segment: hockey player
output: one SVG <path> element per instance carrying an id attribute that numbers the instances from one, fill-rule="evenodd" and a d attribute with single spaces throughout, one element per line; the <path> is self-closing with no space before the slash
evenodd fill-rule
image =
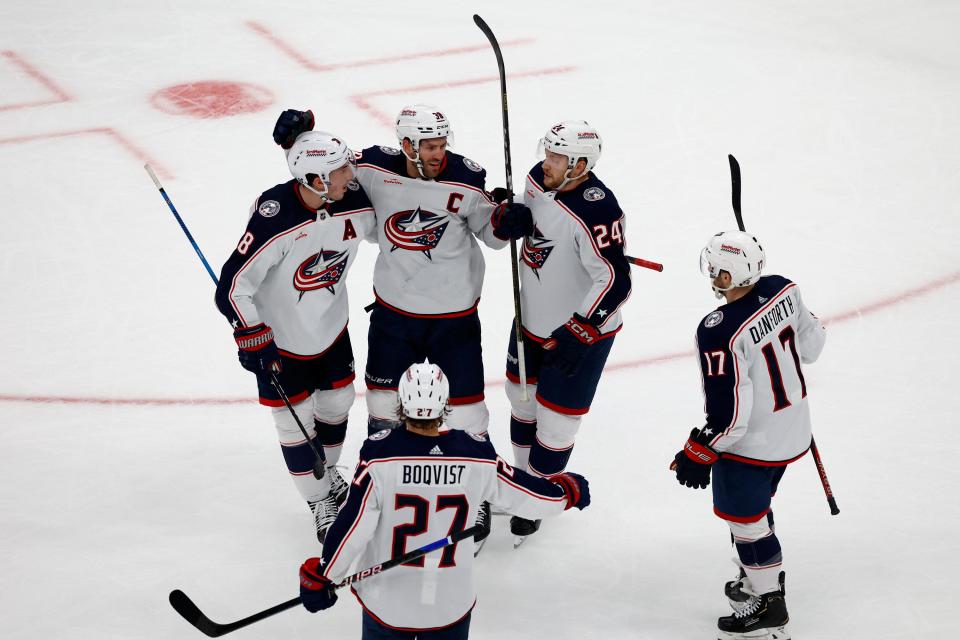
<path id="1" fill-rule="evenodd" d="M 348 499 L 330 530 L 321 558 L 309 558 L 300 569 L 302 604 L 313 612 L 333 606 L 338 596 L 329 587 L 344 578 L 356 558 L 360 568 L 368 567 L 464 529 L 481 501 L 487 500 L 501 509 L 535 519 L 553 515 L 574 507 L 582 509 L 591 504 L 587 481 L 581 476 L 568 472 L 543 480 L 508 466 L 485 437 L 458 430 L 440 430 L 448 411 L 449 380 L 436 365 L 427 362 L 411 365 L 399 380 L 399 411 L 404 427 L 375 433 L 363 445 Z M 363 607 L 362 638 L 416 638 L 436 640 L 466 640 L 476 597 L 472 581 L 473 545 L 456 544 L 380 575 L 354 584 L 351 588 Z"/>
<path id="2" fill-rule="evenodd" d="M 801 363 L 812 363 L 819 357 L 825 341 L 825 329 L 806 307 L 796 284 L 778 275 L 761 276 L 765 261 L 764 251 L 754 236 L 737 230 L 717 233 L 701 252 L 701 269 L 711 278 L 714 291 L 725 303 L 707 315 L 698 326 L 696 338 L 705 398 L 706 425 L 692 430 L 688 440 L 671 465 L 680 483 L 692 488 L 705 488 L 713 480 L 714 512 L 728 523 L 741 565 L 740 577 L 724 586 L 735 613 L 719 619 L 720 638 L 747 638 L 788 639 L 780 544 L 773 530 L 771 499 L 788 465 L 806 454 L 811 442 L 811 427 L 806 385 Z"/>
<path id="3" fill-rule="evenodd" d="M 484 435 L 490 418 L 485 404 L 479 318 L 477 311 L 486 264 L 476 239 L 495 249 L 502 248 L 510 238 L 519 238 L 531 229 L 529 210 L 521 204 L 497 206 L 485 192 L 485 171 L 478 163 L 448 150 L 454 135 L 444 113 L 434 106 L 415 105 L 403 108 L 396 119 L 396 134 L 400 149 L 376 145 L 363 150 L 358 161 L 357 179 L 370 197 L 376 212 L 380 251 L 374 273 L 375 308 L 371 312 L 366 370 L 367 400 L 370 433 L 398 425 L 393 413 L 399 376 L 412 363 L 428 358 L 449 373 L 451 384 L 449 427 Z M 274 130 L 274 141 L 286 147 L 299 132 L 313 128 L 313 113 L 289 110 L 280 115 Z"/>
<path id="4" fill-rule="evenodd" d="M 396 119 L 396 134 L 400 149 L 384 146 L 370 146 L 360 153 L 357 178 L 372 201 L 376 213 L 380 251 L 375 267 L 373 284 L 376 301 L 370 317 L 366 370 L 368 433 L 399 425 L 393 414 L 399 377 L 410 364 L 428 358 L 448 373 L 452 382 L 448 426 L 484 436 L 488 432 L 489 414 L 485 403 L 480 321 L 477 310 L 486 266 L 477 238 L 495 250 L 533 230 L 529 208 L 519 203 L 496 205 L 485 191 L 485 170 L 473 160 L 447 150 L 454 136 L 448 119 L 437 107 L 424 105 L 404 106 Z M 273 133 L 275 142 L 286 148 L 298 133 L 313 128 L 313 113 L 289 110 L 280 115 Z M 490 523 L 489 505 L 483 505 L 477 520 L 488 527 L 476 540 L 484 539 Z"/>
<path id="5" fill-rule="evenodd" d="M 323 542 L 326 530 L 336 516 L 337 504 L 344 500 L 348 487 L 335 468 L 345 437 L 348 412 L 354 401 L 354 358 L 347 328 L 348 304 L 344 278 L 357 253 L 359 240 L 376 233 L 372 205 L 364 192 L 354 181 L 354 154 L 341 139 L 320 131 L 302 134 L 288 152 L 288 167 L 294 178 L 266 191 L 255 200 L 244 235 L 222 270 L 216 294 L 216 305 L 232 324 L 242 366 L 257 375 L 260 403 L 271 408 L 285 463 L 300 493 L 313 512 L 318 539 Z M 274 372 L 311 439 L 325 455 L 326 474 L 319 480 L 312 475 L 315 454 L 270 380 Z"/>
<path id="6" fill-rule="evenodd" d="M 602 141 L 595 128 L 583 121 L 564 121 L 550 128 L 540 142 L 541 163 L 532 168 L 526 178 L 524 200 L 532 212 L 533 227 L 523 243 L 520 268 L 526 374 L 530 397 L 524 402 L 521 393 L 515 334 L 512 329 L 507 356 L 507 394 L 511 404 L 511 433 L 516 467 L 540 476 L 551 476 L 565 470 L 583 416 L 588 412 L 616 333 L 622 328 L 620 309 L 631 293 L 631 274 L 624 253 L 624 215 L 612 191 L 591 171 L 601 156 Z M 540 527 L 537 521 L 514 516 L 510 527 L 516 536 L 530 535 Z"/>

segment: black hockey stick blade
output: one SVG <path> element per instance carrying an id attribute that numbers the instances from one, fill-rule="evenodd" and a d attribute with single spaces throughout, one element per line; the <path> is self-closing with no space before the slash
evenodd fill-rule
<path id="1" fill-rule="evenodd" d="M 742 219 L 741 206 L 741 172 L 739 164 L 735 157 L 729 153 L 728 158 L 730 167 L 732 195 L 732 205 L 740 232 L 745 230 L 745 226 Z"/>
<path id="2" fill-rule="evenodd" d="M 204 614 L 182 590 L 174 590 L 169 595 L 169 601 L 172 607 L 188 622 L 200 631 L 209 637 L 216 638 L 232 632 L 287 609 L 291 608 L 300 604 L 300 598 L 297 597 L 238 621 L 226 624 L 220 624 L 213 621 Z"/>

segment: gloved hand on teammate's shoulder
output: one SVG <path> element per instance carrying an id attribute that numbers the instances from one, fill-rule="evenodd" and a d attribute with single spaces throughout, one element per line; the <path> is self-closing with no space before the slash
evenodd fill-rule
<path id="1" fill-rule="evenodd" d="M 300 596 L 302 605 L 312 613 L 330 608 L 336 603 L 338 597 L 333 587 L 333 583 L 326 577 L 322 575 L 322 562 L 320 558 L 313 557 L 308 559 L 301 565 L 299 574 L 300 580 Z"/>
<path id="2" fill-rule="evenodd" d="M 239 348 L 238 355 L 239 360 L 244 369 L 256 373 L 271 371 L 278 373 L 283 369 L 279 352 L 275 344 L 272 329 L 263 323 L 249 327 L 238 328 L 234 332 L 234 337 Z"/>
<path id="3" fill-rule="evenodd" d="M 590 505 L 591 499 L 589 489 L 589 483 L 582 475 L 571 472 L 566 472 L 547 478 L 552 482 L 562 488 L 567 497 L 568 503 L 566 509 L 575 508 L 582 510 Z"/>
<path id="4" fill-rule="evenodd" d="M 598 328 L 581 315 L 575 313 L 572 318 L 564 325 L 554 330 L 548 340 L 543 343 L 542 347 L 546 352 L 543 361 L 543 366 L 556 368 L 566 375 L 571 376 L 575 375 L 580 367 L 589 347 L 599 341 L 600 335 Z"/>
<path id="5" fill-rule="evenodd" d="M 502 240 L 518 239 L 533 233 L 533 222 L 531 210 L 525 204 L 503 202 L 496 207 L 491 216 L 491 221 L 494 236 Z"/>
<path id="6" fill-rule="evenodd" d="M 712 465 L 719 457 L 719 453 L 708 444 L 708 436 L 700 429 L 694 428 L 682 451 L 678 452 L 670 466 L 671 470 L 675 471 L 678 482 L 690 488 L 705 488 L 709 485 Z"/>
<path id="7" fill-rule="evenodd" d="M 502 187 L 498 187 L 492 190 L 490 194 L 494 202 L 501 203 L 515 198 L 509 189 Z"/>
<path id="8" fill-rule="evenodd" d="M 313 129 L 314 125 L 314 116 L 312 111 L 300 111 L 292 109 L 286 109 L 279 117 L 275 125 L 273 132 L 273 140 L 284 149 L 290 149 L 300 134 Z"/>

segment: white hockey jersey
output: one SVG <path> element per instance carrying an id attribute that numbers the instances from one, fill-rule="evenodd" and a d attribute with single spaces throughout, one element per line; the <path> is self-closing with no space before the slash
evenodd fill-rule
<path id="1" fill-rule="evenodd" d="M 534 233 L 524 239 L 520 260 L 521 294 L 524 328 L 535 337 L 544 339 L 578 313 L 599 328 L 601 334 L 614 334 L 622 325 L 620 309 L 631 293 L 631 269 L 625 257 L 625 217 L 612 192 L 593 174 L 573 190 L 562 192 L 544 190 L 542 166 L 538 164 L 527 175 L 523 202 L 532 210 Z"/>
<path id="2" fill-rule="evenodd" d="M 706 424 L 697 438 L 720 452 L 723 457 L 758 465 L 775 466 L 787 464 L 806 453 L 811 441 L 811 425 L 807 388 L 801 364 L 814 362 L 820 355 L 826 339 L 825 327 L 804 305 L 797 285 L 780 276 L 772 275 L 760 278 L 752 290 L 742 298 L 719 307 L 705 317 L 698 327 L 696 338 L 705 397 Z"/>
<path id="3" fill-rule="evenodd" d="M 563 512 L 568 502 L 560 486 L 512 468 L 498 456 L 487 439 L 459 430 L 442 431 L 439 437 L 422 436 L 400 428 L 376 433 L 364 443 L 347 500 L 327 534 L 322 555 L 323 573 L 335 583 L 347 576 L 355 559 L 357 572 L 473 526 L 480 503 L 487 499 L 493 508 L 534 520 Z M 472 575 L 474 545 L 471 537 L 462 542 L 430 553 L 419 560 L 354 583 L 351 587 L 366 611 L 386 625 L 399 629 L 423 631 L 456 623 L 471 611 L 476 599 Z"/>
<path id="4" fill-rule="evenodd" d="M 476 237 L 492 248 L 502 248 L 507 243 L 494 237 L 490 219 L 495 205 L 485 192 L 485 170 L 472 160 L 448 151 L 436 180 L 424 180 L 407 176 L 404 155 L 397 149 L 375 146 L 363 150 L 358 157 L 357 178 L 372 202 L 376 212 L 380 252 L 375 266 L 374 287 L 376 297 L 383 304 L 410 316 L 445 316 L 469 313 L 475 308 L 481 293 L 485 264 Z"/>
<path id="5" fill-rule="evenodd" d="M 272 327 L 276 345 L 282 354 L 302 358 L 315 356 L 326 350 L 345 329 L 348 319 L 348 305 L 345 276 L 357 253 L 359 241 L 365 238 L 374 243 L 376 230 L 372 206 L 362 189 L 348 190 L 344 198 L 318 211 L 308 207 L 300 197 L 296 181 L 290 180 L 263 193 L 253 205 L 247 227 L 238 245 L 222 269 L 215 299 L 219 309 L 235 327 L 252 326 L 262 322 Z"/>

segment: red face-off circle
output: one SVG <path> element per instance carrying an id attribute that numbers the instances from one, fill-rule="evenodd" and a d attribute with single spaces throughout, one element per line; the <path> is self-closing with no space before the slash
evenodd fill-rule
<path id="1" fill-rule="evenodd" d="M 154 94 L 151 99 L 151 104 L 160 111 L 174 115 L 185 115 L 201 118 L 217 118 L 261 111 L 272 104 L 274 100 L 272 93 L 267 89 L 253 84 L 223 81 L 199 81 L 176 85 L 162 89 Z"/>

